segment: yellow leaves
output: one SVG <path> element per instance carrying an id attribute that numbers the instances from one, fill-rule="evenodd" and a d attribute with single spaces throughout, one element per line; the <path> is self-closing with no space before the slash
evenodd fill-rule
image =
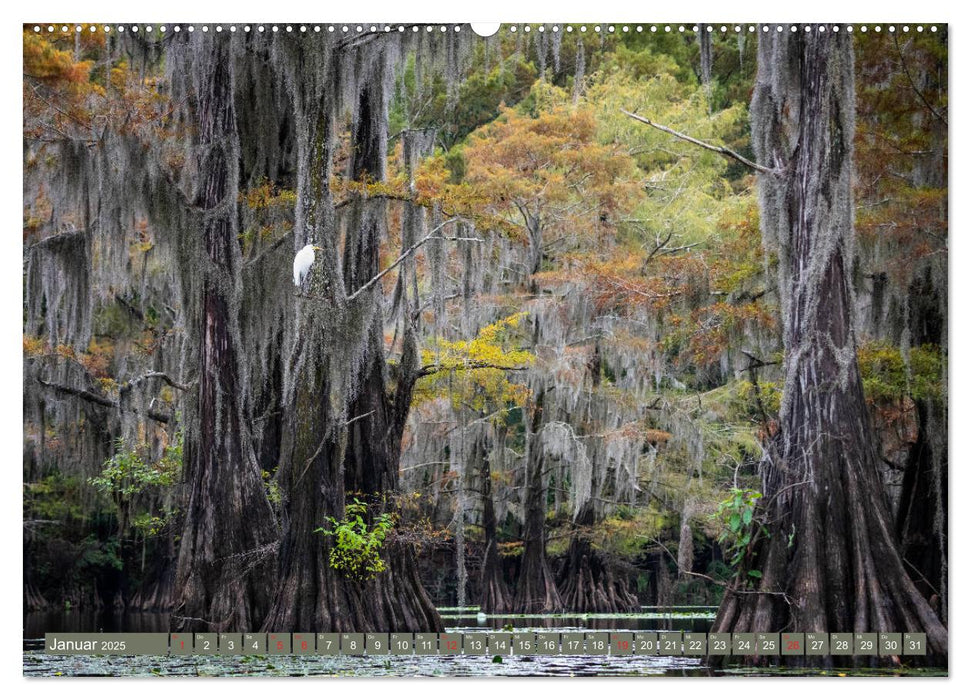
<path id="1" fill-rule="evenodd" d="M 517 328 L 527 313 L 520 312 L 484 327 L 474 339 L 467 341 L 450 341 L 440 338 L 435 340 L 431 349 L 424 350 L 423 354 L 424 358 L 435 364 L 439 371 L 470 368 L 487 365 L 495 369 L 518 368 L 532 362 L 534 356 L 527 351 L 517 350 L 506 351 L 503 346 L 509 331 Z"/>
<path id="2" fill-rule="evenodd" d="M 425 199 L 432 199 L 446 191 L 450 178 L 450 173 L 446 165 L 445 158 L 440 154 L 424 160 L 415 174 L 414 183 L 418 197 Z"/>
<path id="3" fill-rule="evenodd" d="M 109 83 L 112 88 L 117 91 L 123 91 L 127 86 L 129 78 L 129 73 L 127 63 L 121 62 L 112 68 L 109 73 Z"/>
<path id="4" fill-rule="evenodd" d="M 652 505 L 635 509 L 620 508 L 612 515 L 590 528 L 586 529 L 585 536 L 599 549 L 623 556 L 636 556 L 642 553 L 645 543 L 659 536 L 670 523 L 670 514 Z"/>
<path id="5" fill-rule="evenodd" d="M 423 376 L 416 388 L 414 402 L 421 403 L 443 395 L 448 397 L 454 405 L 461 406 L 485 413 L 496 413 L 501 420 L 507 407 L 521 405 L 530 397 L 527 385 L 509 381 L 508 372 L 524 369 L 534 361 L 532 353 L 514 346 L 512 335 L 527 314 L 523 312 L 514 314 L 482 328 L 476 337 L 470 340 L 449 341 L 438 337 L 422 352 Z"/>

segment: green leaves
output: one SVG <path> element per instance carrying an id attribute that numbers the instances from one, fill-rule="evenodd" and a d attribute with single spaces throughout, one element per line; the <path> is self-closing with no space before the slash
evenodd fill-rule
<path id="1" fill-rule="evenodd" d="M 127 497 L 140 493 L 150 486 L 166 486 L 172 484 L 172 475 L 168 472 L 144 461 L 140 449 L 127 449 L 123 439 L 117 439 L 116 444 L 117 452 L 104 463 L 104 468 L 98 477 L 91 478 L 88 482 L 106 495 Z"/>
<path id="2" fill-rule="evenodd" d="M 171 444 L 165 447 L 160 459 L 151 462 L 148 457 L 149 449 L 145 443 L 129 448 L 123 439 L 116 440 L 116 453 L 105 462 L 99 476 L 87 480 L 100 493 L 110 499 L 116 510 L 119 524 L 119 532 L 123 535 L 129 527 L 140 533 L 153 536 L 159 534 L 172 516 L 171 508 L 161 508 L 162 512 L 157 512 L 156 500 L 178 481 L 181 471 L 183 455 L 183 437 L 180 431 Z"/>
<path id="3" fill-rule="evenodd" d="M 385 570 L 386 566 L 380 554 L 380 550 L 394 525 L 395 516 L 390 513 L 382 513 L 373 519 L 373 526 L 369 527 L 366 520 L 367 512 L 367 505 L 355 498 L 352 503 L 345 505 L 345 518 L 339 521 L 334 518 L 328 518 L 332 526 L 330 529 L 322 527 L 313 531 L 336 538 L 335 543 L 330 552 L 329 559 L 330 566 L 347 578 L 359 581 L 370 580 Z"/>
<path id="4" fill-rule="evenodd" d="M 732 567 L 737 568 L 741 563 L 752 540 L 753 530 L 751 526 L 753 521 L 757 522 L 756 515 L 757 502 L 763 495 L 753 490 L 733 488 L 728 499 L 721 502 L 713 517 L 721 521 L 723 528 L 718 537 L 718 542 L 722 544 Z M 747 574 L 754 578 L 760 577 L 762 572 L 751 570 Z"/>

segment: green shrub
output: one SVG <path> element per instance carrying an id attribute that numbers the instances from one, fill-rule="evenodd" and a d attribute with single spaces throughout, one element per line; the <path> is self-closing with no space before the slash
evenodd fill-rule
<path id="1" fill-rule="evenodd" d="M 756 517 L 757 502 L 763 495 L 755 490 L 732 488 L 729 498 L 720 503 L 713 517 L 721 522 L 722 530 L 718 537 L 718 541 L 723 547 L 732 568 L 736 569 L 741 563 L 752 537 L 752 524 Z M 754 569 L 747 573 L 751 578 L 760 578 L 762 573 Z"/>
<path id="2" fill-rule="evenodd" d="M 394 526 L 394 516 L 389 513 L 382 513 L 373 518 L 373 525 L 369 527 L 366 519 L 368 506 L 355 498 L 352 504 L 346 504 L 344 520 L 329 518 L 331 528 L 318 528 L 314 531 L 336 538 L 329 556 L 329 565 L 347 578 L 359 581 L 370 580 L 385 570 L 385 563 L 381 556 L 381 549 L 388 535 Z"/>
<path id="3" fill-rule="evenodd" d="M 162 495 L 178 481 L 181 472 L 183 456 L 183 437 L 180 431 L 172 443 L 164 448 L 161 458 L 153 462 L 145 458 L 150 449 L 144 443 L 129 449 L 122 438 L 116 440 L 116 453 L 105 462 L 99 476 L 89 479 L 89 483 L 110 500 L 115 508 L 121 536 L 130 528 L 147 535 L 157 535 L 169 520 L 172 512 L 155 513 L 153 506 Z"/>

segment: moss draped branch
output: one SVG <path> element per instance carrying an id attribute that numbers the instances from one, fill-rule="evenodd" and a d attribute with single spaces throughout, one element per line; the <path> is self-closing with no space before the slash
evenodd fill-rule
<path id="1" fill-rule="evenodd" d="M 107 397 L 81 388 L 54 382 L 48 382 L 38 377 L 36 380 L 40 385 L 50 389 L 58 393 L 76 397 L 85 401 L 107 408 L 111 408 L 117 410 L 121 410 L 121 405 L 117 402 Z M 171 419 L 170 415 L 150 409 L 144 414 L 149 418 L 157 422 L 165 424 L 169 423 Z"/>

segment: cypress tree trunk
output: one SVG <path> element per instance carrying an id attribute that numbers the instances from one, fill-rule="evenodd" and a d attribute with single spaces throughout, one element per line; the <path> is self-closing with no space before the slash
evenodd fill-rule
<path id="1" fill-rule="evenodd" d="M 473 454 L 478 455 L 482 505 L 482 523 L 485 546 L 480 579 L 480 609 L 487 614 L 512 612 L 511 599 L 508 589 L 503 579 L 501 564 L 498 551 L 497 524 L 492 488 L 492 464 L 483 453 L 484 446 L 480 442 Z M 497 430 L 500 436 L 495 447 L 495 454 L 499 455 L 504 448 L 503 436 L 505 429 Z"/>
<path id="2" fill-rule="evenodd" d="M 263 628 L 270 630 L 351 631 L 437 631 L 445 628 L 419 580 L 414 553 L 409 545 L 395 540 L 393 532 L 381 552 L 386 570 L 370 580 L 353 580 L 329 565 L 332 538 L 313 531 L 328 524 L 327 517 L 342 519 L 348 492 L 368 504 L 368 518 L 394 510 L 401 443 L 419 358 L 413 334 L 407 334 L 394 392 L 389 391 L 378 286 L 357 296 L 353 295 L 379 272 L 379 247 L 385 233 L 386 216 L 384 200 L 361 198 L 348 205 L 342 266 L 337 264 L 339 231 L 329 183 L 332 166 L 331 140 L 340 89 L 339 53 L 327 47 L 318 59 L 325 84 L 318 92 L 313 86 L 301 86 L 299 67 L 307 57 L 291 61 L 297 75 L 290 77 L 297 112 L 298 174 L 297 228 L 323 248 L 311 276 L 311 296 L 300 308 L 291 366 L 291 408 L 283 438 L 280 484 L 286 496 L 289 519 L 280 554 L 280 569 L 273 606 Z M 349 175 L 356 180 L 383 179 L 387 149 L 387 97 L 383 77 L 386 62 L 378 47 L 367 46 L 349 60 L 361 61 Z"/>
<path id="3" fill-rule="evenodd" d="M 849 282 L 853 240 L 853 208 L 851 187 L 854 116 L 853 47 L 846 32 L 760 33 L 758 76 L 751 111 L 756 160 L 780 171 L 779 175 L 759 175 L 761 222 L 766 243 L 777 251 L 785 349 L 781 439 L 775 455 L 763 465 L 764 515 L 771 536 L 754 539 L 733 590 L 726 592 L 712 632 L 796 631 L 927 632 L 929 663 L 939 663 L 947 654 L 947 631 L 911 581 L 902 562 L 886 497 L 876 466 L 875 439 L 868 418 L 856 356 Z M 814 657 L 785 657 L 800 664 Z M 752 568 L 761 571 L 760 579 L 747 576 Z M 857 657 L 854 663 L 877 663 Z"/>
<path id="4" fill-rule="evenodd" d="M 630 593 L 626 580 L 616 578 L 612 566 L 605 556 L 593 548 L 586 533 L 603 518 L 602 509 L 596 507 L 598 502 L 594 497 L 588 497 L 575 514 L 573 520 L 573 530 L 569 550 L 558 575 L 559 587 L 564 605 L 570 612 L 591 612 L 595 613 L 630 612 L 637 608 L 637 598 Z M 588 363 L 592 384 L 595 389 L 600 385 L 603 361 L 598 343 Z M 600 493 L 603 475 L 597 468 L 589 469 L 589 475 L 573 474 L 572 479 L 590 479 L 589 495 Z"/>
<path id="5" fill-rule="evenodd" d="M 638 603 L 636 597 L 630 591 L 625 579 L 616 577 L 613 569 L 603 555 L 593 548 L 584 531 L 598 522 L 592 502 L 587 502 L 574 519 L 574 532 L 567 555 L 559 575 L 561 596 L 566 610 L 573 612 L 606 613 L 628 613 L 636 609 Z"/>
<path id="6" fill-rule="evenodd" d="M 418 369 L 417 338 L 408 313 L 404 320 L 404 347 L 394 389 L 389 390 L 384 341 L 384 318 L 377 300 L 379 289 L 375 287 L 360 298 L 360 303 L 371 305 L 371 321 L 367 332 L 366 361 L 360 392 L 349 408 L 350 424 L 345 462 L 345 487 L 347 491 L 363 493 L 370 503 L 372 513 L 395 512 L 401 446 Z M 386 571 L 364 588 L 363 609 L 373 616 L 375 629 L 398 631 L 431 631 L 444 629 L 438 614 L 419 579 L 414 547 L 391 537 L 387 545 L 388 558 Z M 354 150 L 350 175 L 355 181 L 384 181 L 387 157 L 389 95 L 386 89 L 384 57 L 379 54 L 364 82 L 355 119 Z M 345 247 L 345 286 L 350 293 L 363 287 L 380 272 L 379 249 L 387 233 L 386 200 L 379 198 L 369 200 L 364 197 L 353 205 L 348 226 L 351 233 Z"/>
<path id="7" fill-rule="evenodd" d="M 184 450 L 185 478 L 189 495 L 176 572 L 177 607 L 173 615 L 177 629 L 207 631 L 256 629 L 267 609 L 267 582 L 277 530 L 252 446 L 244 404 L 248 389 L 242 357 L 238 313 L 241 289 L 237 215 L 239 150 L 233 96 L 233 78 L 228 37 L 198 37 L 190 39 L 195 83 L 200 184 L 192 203 L 200 212 L 198 229 L 187 231 L 181 247 L 189 253 L 190 262 L 184 266 L 185 289 L 201 294 L 201 302 L 188 290 L 186 307 L 195 320 L 192 334 L 197 345 L 199 371 L 194 413 L 190 411 Z"/>
<path id="8" fill-rule="evenodd" d="M 901 487 L 901 498 L 896 517 L 896 531 L 902 543 L 901 551 L 916 586 L 931 603 L 941 620 L 947 620 L 947 510 L 942 505 L 947 503 L 947 481 L 946 477 L 947 449 L 946 443 L 938 438 L 947 423 L 941 400 L 930 399 L 915 402 L 918 416 L 917 439 L 910 449 Z"/>
<path id="9" fill-rule="evenodd" d="M 546 530 L 545 526 L 546 508 L 546 494 L 543 481 L 543 466 L 545 461 L 538 445 L 529 445 L 536 441 L 535 434 L 541 423 L 543 396 L 541 392 L 537 397 L 537 404 L 532 417 L 525 418 L 533 424 L 526 434 L 528 453 L 525 460 L 526 464 L 524 491 L 524 548 L 513 608 L 520 614 L 561 612 L 564 607 L 555 583 L 546 555 Z"/>

